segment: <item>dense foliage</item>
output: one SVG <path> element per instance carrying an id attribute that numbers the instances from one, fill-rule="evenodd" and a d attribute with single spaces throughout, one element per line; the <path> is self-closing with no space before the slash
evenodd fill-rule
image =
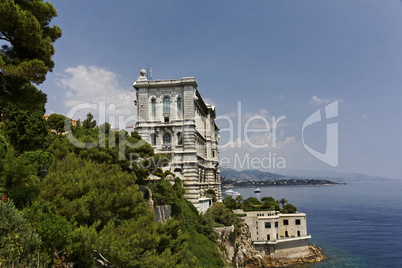
<path id="1" fill-rule="evenodd" d="M 61 31 L 59 27 L 49 25 L 51 19 L 57 15 L 55 8 L 49 3 L 37 0 L 33 1 L 15 0 L 9 0 L 0 2 L 0 39 L 7 42 L 0 51 L 0 77 L 2 80 L 15 79 L 20 79 L 29 82 L 40 83 L 44 81 L 46 73 L 53 68 L 54 64 L 52 57 L 55 51 L 52 43 L 61 36 Z M 13 93 L 16 88 L 7 88 L 3 89 Z"/>
<path id="2" fill-rule="evenodd" d="M 42 150 L 17 152 L 4 136 L 0 135 L 2 154 L 0 181 L 3 187 L 2 194 L 7 194 L 10 200 L 14 200 L 26 221 L 26 225 L 36 236 L 39 246 L 30 254 L 38 254 L 41 263 L 55 264 L 61 261 L 62 255 L 65 251 L 66 261 L 73 262 L 80 267 L 92 266 L 96 263 L 105 262 L 120 267 L 174 267 L 178 266 L 203 267 L 223 267 L 215 242 L 212 219 L 200 215 L 193 205 L 183 198 L 184 190 L 179 179 L 175 178 L 173 186 L 165 177 L 173 175 L 169 171 L 162 173 L 159 167 L 153 167 L 162 179 L 149 185 L 155 205 L 163 205 L 167 204 L 172 206 L 172 219 L 163 224 L 154 222 L 154 215 L 147 202 L 149 195 L 139 189 L 138 183 L 147 184 L 144 179 L 151 172 L 140 165 L 140 161 L 158 162 L 148 144 L 125 150 L 143 156 L 131 166 L 128 160 L 119 160 L 119 139 L 115 139 L 116 147 L 77 148 L 70 143 L 65 135 L 53 135 L 48 137 L 50 145 Z M 84 141 L 96 141 L 102 134 L 98 127 L 86 129 L 82 126 L 77 126 L 73 129 L 77 139 Z M 127 140 L 139 142 L 141 138 L 136 134 L 128 135 L 124 132 L 115 132 L 109 129 L 109 133 L 104 137 L 109 144 L 109 137 L 121 135 Z M 55 249 L 59 256 L 54 257 Z M 25 251 L 29 256 L 31 250 Z M 22 261 L 29 262 L 28 257 Z M 46 176 L 42 175 L 45 168 Z"/>
<path id="3" fill-rule="evenodd" d="M 227 195 L 223 200 L 223 202 L 227 208 L 232 210 L 237 209 L 242 209 L 246 211 L 259 210 L 279 211 L 282 213 L 296 213 L 297 209 L 294 205 L 290 204 L 286 199 L 276 200 L 272 197 L 265 197 L 261 198 L 261 201 L 254 197 L 251 197 L 247 199 L 243 200 L 243 196 L 239 195 L 234 199 L 231 195 Z M 280 204 L 283 204 L 281 209 Z"/>
<path id="4" fill-rule="evenodd" d="M 41 240 L 37 233 L 28 225 L 26 221 L 19 213 L 14 206 L 13 202 L 11 201 L 7 203 L 0 201 L 0 219 L 1 217 L 0 226 L 0 267 L 16 267 L 33 266 L 37 261 Z"/>

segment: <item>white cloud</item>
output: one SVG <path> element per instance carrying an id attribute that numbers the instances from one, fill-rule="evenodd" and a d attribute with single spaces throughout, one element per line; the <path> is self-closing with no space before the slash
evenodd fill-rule
<path id="1" fill-rule="evenodd" d="M 108 116 L 114 116 L 118 122 L 118 116 L 122 116 L 125 118 L 132 116 L 136 113 L 136 108 L 133 101 L 135 100 L 135 91 L 129 88 L 125 88 L 119 85 L 119 76 L 116 74 L 106 69 L 95 66 L 88 66 L 80 65 L 76 67 L 67 68 L 63 73 L 59 74 L 58 85 L 66 89 L 64 104 L 69 110 L 74 107 L 80 104 L 87 103 L 95 104 L 100 108 L 104 102 L 105 103 L 106 113 L 106 121 L 110 121 Z M 94 116 L 98 121 L 100 114 L 98 110 L 86 109 L 75 113 L 74 119 L 85 119 L 88 112 L 91 112 Z M 133 124 L 131 121 L 128 125 Z M 112 122 L 112 125 L 117 125 Z"/>
<path id="2" fill-rule="evenodd" d="M 280 138 L 274 143 L 272 133 L 255 133 L 250 136 L 248 141 L 238 139 L 228 144 L 228 146 L 220 149 L 220 156 L 221 164 L 232 168 L 241 170 L 246 169 L 251 169 L 268 170 L 272 172 L 279 168 L 300 168 L 306 162 L 306 153 L 302 145 L 297 140 L 295 136 Z M 263 148 L 258 148 L 252 145 L 261 145 L 266 143 L 267 147 Z"/>
<path id="3" fill-rule="evenodd" d="M 332 102 L 334 101 L 330 99 L 320 98 L 316 96 L 313 96 L 311 99 L 311 101 L 309 103 L 313 105 L 316 105 L 321 106 Z"/>

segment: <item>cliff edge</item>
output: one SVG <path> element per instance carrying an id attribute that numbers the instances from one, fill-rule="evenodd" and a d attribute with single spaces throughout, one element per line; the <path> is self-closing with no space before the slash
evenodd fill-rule
<path id="1" fill-rule="evenodd" d="M 233 225 L 229 227 L 213 228 L 218 235 L 217 242 L 222 259 L 226 262 L 229 267 L 275 267 L 298 263 L 298 264 L 319 262 L 325 260 L 325 258 L 319 248 L 314 245 L 309 245 L 309 249 L 310 253 L 300 258 L 287 259 L 285 260 L 276 258 L 269 255 L 266 255 L 264 251 L 258 251 L 253 244 L 248 226 L 242 222 L 235 232 L 235 228 Z"/>

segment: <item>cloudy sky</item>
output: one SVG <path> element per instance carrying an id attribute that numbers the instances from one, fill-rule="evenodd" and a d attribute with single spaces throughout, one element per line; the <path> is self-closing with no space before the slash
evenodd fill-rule
<path id="1" fill-rule="evenodd" d="M 402 173 L 400 155 L 402 151 L 401 135 L 402 131 L 402 2 L 397 0 L 350 0 L 212 1 L 147 1 L 51 0 L 59 15 L 51 22 L 62 28 L 63 35 L 55 44 L 56 53 L 54 59 L 56 66 L 39 88 L 48 94 L 47 113 L 67 113 L 79 104 L 93 104 L 106 107 L 107 117 L 131 116 L 135 113 L 133 83 L 138 77 L 140 69 L 152 64 L 153 80 L 194 77 L 205 100 L 217 107 L 218 124 L 221 129 L 221 157 L 227 165 L 238 169 L 255 168 L 271 171 L 280 168 L 330 170 L 400 178 Z M 325 112 L 325 105 L 336 105 L 337 113 L 329 117 Z M 330 165 L 319 159 L 328 154 L 337 160 Z M 306 121 L 313 114 L 322 116 L 309 125 Z M 75 118 L 84 118 L 86 111 L 75 113 Z M 97 119 L 99 111 L 91 110 Z M 336 147 L 334 134 L 338 134 Z"/>

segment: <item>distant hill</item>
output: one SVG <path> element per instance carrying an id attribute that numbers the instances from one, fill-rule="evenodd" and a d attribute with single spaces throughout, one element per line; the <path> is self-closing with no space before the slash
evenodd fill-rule
<path id="1" fill-rule="evenodd" d="M 369 175 L 356 173 L 345 173 L 332 171 L 318 170 L 308 170 L 286 169 L 282 169 L 277 171 L 278 174 L 285 176 L 294 176 L 304 178 L 322 178 L 329 179 L 340 182 L 357 182 L 380 181 L 392 181 L 396 179 L 385 178 L 387 177 Z"/>
<path id="2" fill-rule="evenodd" d="M 221 171 L 221 175 L 228 178 L 238 180 L 251 181 L 258 180 L 262 181 L 269 180 L 277 180 L 289 178 L 289 176 L 287 176 L 256 170 L 249 170 L 237 171 L 233 169 L 227 168 L 222 168 Z"/>
<path id="3" fill-rule="evenodd" d="M 249 170 L 237 171 L 233 169 L 227 168 L 221 168 L 221 175 L 228 178 L 237 180 L 250 181 L 270 181 L 274 180 L 295 179 L 305 180 L 306 179 L 310 179 L 323 180 L 321 179 L 329 180 L 337 182 L 354 182 L 377 181 L 389 181 L 393 179 L 383 177 L 366 175 L 362 174 L 354 173 L 345 173 L 330 171 L 322 171 L 302 170 L 282 169 L 278 169 L 277 173 L 265 172 L 257 170 Z"/>

